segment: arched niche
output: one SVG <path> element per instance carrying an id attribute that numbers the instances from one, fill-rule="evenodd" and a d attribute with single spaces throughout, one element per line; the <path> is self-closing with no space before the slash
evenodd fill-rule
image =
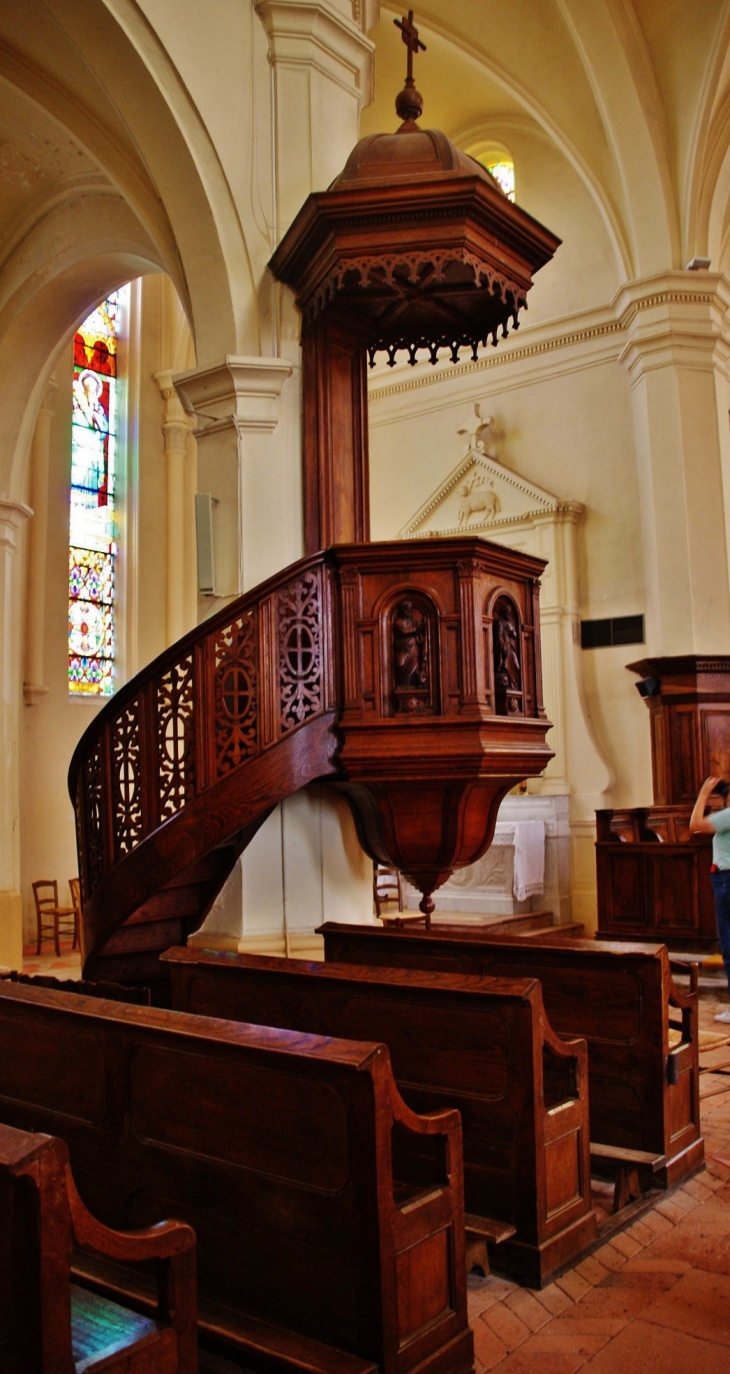
<path id="1" fill-rule="evenodd" d="M 494 714 L 508 716 L 525 715 L 525 678 L 526 674 L 525 649 L 522 621 L 518 605 L 509 593 L 499 590 L 488 599 L 487 612 L 490 629 L 489 639 L 492 676 L 491 688 Z"/>
<path id="2" fill-rule="evenodd" d="M 423 592 L 406 587 L 389 596 L 380 614 L 380 637 L 382 662 L 385 670 L 381 676 L 383 691 L 382 714 L 398 716 L 441 714 L 439 631 L 439 612 L 433 600 Z"/>

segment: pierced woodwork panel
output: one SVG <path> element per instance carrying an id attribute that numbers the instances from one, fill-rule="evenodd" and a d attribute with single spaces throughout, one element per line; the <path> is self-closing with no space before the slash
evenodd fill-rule
<path id="1" fill-rule="evenodd" d="M 120 858 L 132 851 L 142 838 L 143 825 L 141 787 L 140 699 L 138 698 L 129 704 L 111 726 L 112 776 L 112 808 L 116 858 Z"/>
<path id="2" fill-rule="evenodd" d="M 292 582 L 280 592 L 278 609 L 279 629 L 279 656 L 281 699 L 280 725 L 282 732 L 286 732 L 323 709 L 322 618 L 322 596 L 320 578 L 315 570 Z"/>
<path id="3" fill-rule="evenodd" d="M 103 872 L 103 847 L 102 784 L 101 742 L 97 739 L 95 747 L 83 763 L 81 789 L 83 813 L 84 845 L 79 844 L 79 853 L 82 857 L 81 876 L 83 894 L 86 899 L 100 882 Z M 81 808 L 79 808 L 78 818 L 81 829 Z"/>
<path id="4" fill-rule="evenodd" d="M 191 652 L 182 662 L 175 665 L 164 674 L 157 687 L 157 724 L 160 820 L 164 820 L 180 811 L 194 795 L 194 786 L 193 657 Z"/>
<path id="5" fill-rule="evenodd" d="M 515 604 L 510 597 L 503 595 L 496 599 L 492 612 L 492 646 L 494 673 L 495 714 L 504 715 L 524 714 L 522 650 L 520 618 Z"/>
<path id="6" fill-rule="evenodd" d="M 258 751 L 257 721 L 258 683 L 258 642 L 256 612 L 251 610 L 221 631 L 214 643 L 216 720 L 215 727 L 216 769 L 218 776 L 228 773 Z"/>

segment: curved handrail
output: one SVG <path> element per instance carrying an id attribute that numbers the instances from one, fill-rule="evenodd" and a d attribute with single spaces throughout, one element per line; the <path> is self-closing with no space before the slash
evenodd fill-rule
<path id="1" fill-rule="evenodd" d="M 76 747 L 69 770 L 69 789 L 76 814 L 83 901 L 86 906 L 109 873 L 151 835 L 225 777 L 240 770 L 306 724 L 334 709 L 331 562 L 326 552 L 301 560 L 232 602 L 175 643 L 120 689 L 92 722 Z"/>

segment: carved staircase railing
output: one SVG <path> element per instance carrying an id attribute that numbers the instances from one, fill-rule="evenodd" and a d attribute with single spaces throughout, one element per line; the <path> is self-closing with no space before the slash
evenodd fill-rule
<path id="1" fill-rule="evenodd" d="M 198 928 L 242 850 L 276 804 L 314 779 L 326 779 L 344 791 L 353 809 L 361 840 L 372 857 L 394 862 L 421 888 L 427 913 L 432 890 L 457 866 L 474 861 L 490 842 L 499 800 L 518 779 L 540 772 L 549 758 L 540 681 L 538 595 L 541 561 L 467 538 L 334 547 L 293 565 L 196 627 L 122 688 L 87 728 L 72 759 L 68 782 L 76 815 L 83 907 L 82 940 L 85 975 L 126 979 L 159 977 L 158 954 Z"/>
<path id="2" fill-rule="evenodd" d="M 137 956 L 146 943 L 154 960 L 159 949 L 180 941 L 201 922 L 241 850 L 279 798 L 332 769 L 334 704 L 331 640 L 332 570 L 323 554 L 304 561 L 241 598 L 197 627 L 124 686 L 97 716 L 75 751 L 68 778 L 76 815 L 84 916 L 82 940 L 85 967 L 92 972 L 103 948 L 121 977 L 132 955 L 135 973 L 156 972 L 149 958 L 143 969 Z M 255 765 L 287 741 L 292 743 L 263 791 Z M 245 770 L 251 777 L 251 803 L 247 808 L 234 783 Z M 136 928 L 115 941 L 112 932 L 132 917 Z M 303 726 L 309 735 L 305 750 L 299 738 Z"/>

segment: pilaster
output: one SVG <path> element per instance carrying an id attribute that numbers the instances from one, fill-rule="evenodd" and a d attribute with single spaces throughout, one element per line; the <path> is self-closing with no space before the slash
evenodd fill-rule
<path id="1" fill-rule="evenodd" d="M 298 556 L 301 548 L 301 507 L 286 513 L 277 507 L 277 492 L 287 486 L 286 455 L 272 437 L 278 423 L 281 392 L 293 369 L 291 363 L 279 358 L 252 358 L 228 356 L 218 364 L 176 375 L 173 381 L 184 410 L 197 419 L 198 491 L 210 493 L 218 502 L 214 515 L 217 597 L 224 601 L 241 593 Z M 208 602 L 203 613 L 211 611 Z"/>
<path id="2" fill-rule="evenodd" d="M 340 171 L 358 137 L 360 110 L 372 100 L 374 44 L 362 33 L 363 12 L 359 23 L 354 20 L 352 0 L 255 0 L 269 39 L 274 88 L 277 201 L 277 241 L 281 238 L 311 190 L 324 190 Z"/>
<path id="3" fill-rule="evenodd" d="M 45 663 L 44 659 L 45 625 L 46 561 L 48 521 L 48 484 L 50 429 L 58 386 L 53 376 L 49 381 L 37 416 L 30 454 L 30 494 L 33 516 L 29 529 L 27 598 L 26 610 L 24 698 L 27 705 L 33 705 L 49 691 L 45 681 Z"/>
<path id="4" fill-rule="evenodd" d="M 163 402 L 163 429 L 166 468 L 166 588 L 165 617 L 166 643 L 171 644 L 183 635 L 195 622 L 195 616 L 190 617 L 186 594 L 187 570 L 186 564 L 191 546 L 190 529 L 194 524 L 194 504 L 191 500 L 190 484 L 187 470 L 189 466 L 189 441 L 195 418 L 186 413 L 173 384 L 171 369 L 154 374 Z"/>
<path id="5" fill-rule="evenodd" d="M 628 373 L 632 395 L 640 488 L 647 591 L 647 642 L 651 653 L 715 653 L 730 640 L 730 431 L 728 425 L 727 367 L 730 351 L 727 313 L 730 306 L 730 286 L 719 273 L 677 271 L 627 285 L 617 299 L 618 314 L 628 339 L 620 357 Z"/>
<path id="6" fill-rule="evenodd" d="M 30 507 L 20 502 L 0 500 L 0 776 L 2 791 L 0 798 L 0 964 L 17 968 L 22 964 L 22 902 L 20 888 L 18 751 L 20 693 L 21 601 L 18 553 L 19 532 L 24 522 L 33 513 Z"/>

